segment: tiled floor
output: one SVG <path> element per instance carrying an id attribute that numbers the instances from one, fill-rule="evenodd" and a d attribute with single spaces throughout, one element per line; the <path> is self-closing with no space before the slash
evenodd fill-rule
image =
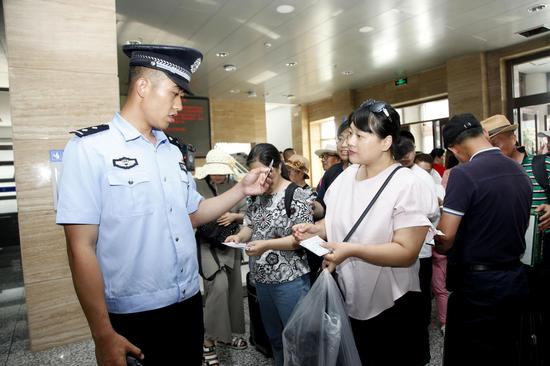
<path id="1" fill-rule="evenodd" d="M 95 361 L 93 344 L 90 340 L 60 347 L 56 347 L 46 351 L 34 353 L 29 351 L 29 344 L 25 300 L 19 246 L 12 246 L 0 248 L 0 366 L 11 366 L 30 365 L 34 366 L 55 365 L 76 365 L 81 366 L 96 365 Z M 219 357 L 222 365 L 227 366 L 233 365 L 244 366 L 263 366 L 271 365 L 271 361 L 251 347 L 245 350 L 237 351 L 226 348 L 219 348 Z M 443 340 L 438 328 L 432 324 L 430 331 L 432 361 L 429 366 L 441 365 L 441 356 Z M 245 314 L 248 330 L 248 305 L 245 298 Z M 248 333 L 244 336 L 248 339 Z"/>

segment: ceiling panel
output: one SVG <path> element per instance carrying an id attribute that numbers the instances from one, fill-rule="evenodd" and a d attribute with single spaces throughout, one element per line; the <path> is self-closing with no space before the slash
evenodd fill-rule
<path id="1" fill-rule="evenodd" d="M 117 0 L 117 21 L 118 41 L 120 45 L 131 39 L 196 47 L 205 54 L 205 61 L 194 77 L 192 88 L 200 95 L 229 98 L 247 98 L 246 91 L 254 90 L 261 99 L 266 92 L 268 101 L 288 103 L 285 94 L 294 94 L 293 103 L 301 103 L 329 95 L 334 91 L 370 85 L 440 65 L 450 58 L 469 53 L 497 48 L 524 41 L 513 32 L 549 22 L 549 10 L 530 15 L 526 10 L 533 2 L 522 0 L 339 0 L 187 0 Z M 278 75 L 258 85 L 249 84 L 249 79 L 266 71 L 273 71 Z M 281 4 L 291 4 L 296 8 L 291 14 L 280 14 L 275 9 Z M 125 75 L 128 71 L 120 51 L 119 75 Z M 223 70 L 223 64 L 236 64 L 237 71 L 229 73 Z M 373 28 L 369 33 L 359 33 L 359 27 L 368 26 Z M 227 58 L 216 57 L 216 52 L 230 52 Z M 284 64 L 297 61 L 297 66 L 290 68 Z M 242 91 L 235 95 L 229 93 L 230 88 Z M 341 75 L 344 70 L 354 71 L 352 75 Z M 264 47 L 266 42 L 271 44 L 270 48 Z M 127 81 L 121 77 L 121 86 Z"/>

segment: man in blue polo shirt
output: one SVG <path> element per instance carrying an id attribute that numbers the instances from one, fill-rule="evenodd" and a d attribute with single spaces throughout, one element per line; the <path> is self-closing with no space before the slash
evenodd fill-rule
<path id="1" fill-rule="evenodd" d="M 463 163 L 451 171 L 443 206 L 443 213 L 438 228 L 445 234 L 436 237 L 436 248 L 441 252 L 448 252 L 447 288 L 452 291 L 449 298 L 444 353 L 444 366 L 457 365 L 518 365 L 519 351 L 518 344 L 520 315 L 528 290 L 526 272 L 519 259 L 525 249 L 525 233 L 529 221 L 532 187 L 528 177 L 520 166 L 491 145 L 478 120 L 471 113 L 453 116 L 443 130 L 444 145 Z"/>
<path id="2" fill-rule="evenodd" d="M 70 265 L 75 289 L 90 327 L 95 346 L 96 359 L 99 365 L 125 365 L 128 354 L 140 359 L 144 365 L 202 365 L 203 324 L 202 301 L 200 294 L 196 246 L 193 228 L 219 217 L 247 195 L 256 195 L 264 193 L 270 182 L 267 169 L 251 171 L 237 186 L 217 197 L 205 200 L 197 193 L 190 180 L 182 154 L 175 141 L 163 132 L 182 108 L 181 96 L 189 91 L 190 79 L 202 60 L 202 54 L 196 50 L 183 47 L 152 45 L 127 45 L 122 49 L 130 58 L 130 74 L 128 98 L 120 113 L 116 113 L 111 123 L 77 130 L 65 149 L 63 174 L 60 183 L 56 223 L 64 225 Z"/>

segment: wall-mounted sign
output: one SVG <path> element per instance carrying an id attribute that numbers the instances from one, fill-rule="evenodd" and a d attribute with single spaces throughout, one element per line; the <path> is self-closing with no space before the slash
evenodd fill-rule
<path id="1" fill-rule="evenodd" d="M 166 129 L 167 134 L 173 137 L 177 137 L 181 142 L 193 145 L 196 150 L 195 156 L 200 157 L 205 157 L 207 153 L 211 148 L 210 131 L 210 122 L 209 99 L 205 97 L 189 97 L 187 96 L 182 98 L 182 109 L 177 115 L 174 122 Z"/>
<path id="2" fill-rule="evenodd" d="M 402 86 L 407 84 L 407 79 L 405 76 L 404 78 L 400 78 L 395 80 L 395 86 Z"/>

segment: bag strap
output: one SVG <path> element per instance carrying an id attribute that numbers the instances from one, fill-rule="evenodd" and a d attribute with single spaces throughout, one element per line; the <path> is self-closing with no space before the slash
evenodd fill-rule
<path id="1" fill-rule="evenodd" d="M 364 218 L 377 200 L 391 179 L 398 170 L 405 167 L 400 165 L 394 169 L 386 179 L 380 188 L 366 208 L 346 236 L 342 242 L 347 242 L 356 230 Z"/>
<path id="2" fill-rule="evenodd" d="M 285 188 L 284 204 L 286 213 L 288 218 L 292 217 L 291 216 L 291 204 L 295 190 L 298 188 L 298 185 L 292 182 Z"/>
<path id="3" fill-rule="evenodd" d="M 533 157 L 532 164 L 533 174 L 537 182 L 544 190 L 549 202 L 550 202 L 550 185 L 548 175 L 546 168 L 546 159 L 547 155 L 536 155 Z"/>

